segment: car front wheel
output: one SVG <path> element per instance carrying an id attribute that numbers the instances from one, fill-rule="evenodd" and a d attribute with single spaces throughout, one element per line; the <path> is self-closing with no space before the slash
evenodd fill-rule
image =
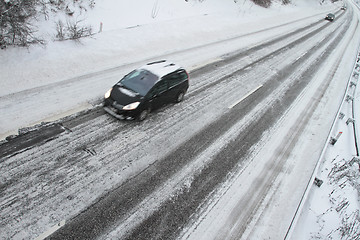
<path id="1" fill-rule="evenodd" d="M 142 121 L 146 119 L 150 111 L 150 109 L 148 108 L 144 109 L 143 109 L 138 116 L 138 121 Z"/>

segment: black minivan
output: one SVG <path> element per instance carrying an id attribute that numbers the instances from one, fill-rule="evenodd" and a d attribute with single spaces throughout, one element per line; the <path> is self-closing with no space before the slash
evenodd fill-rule
<path id="1" fill-rule="evenodd" d="M 189 86 L 189 76 L 185 69 L 171 62 L 164 60 L 153 62 L 148 64 L 131 72 L 125 76 L 105 94 L 104 106 L 104 110 L 113 116 L 119 119 L 137 119 L 141 121 L 145 119 L 151 110 L 158 108 L 166 103 L 175 102 L 181 102 Z"/>

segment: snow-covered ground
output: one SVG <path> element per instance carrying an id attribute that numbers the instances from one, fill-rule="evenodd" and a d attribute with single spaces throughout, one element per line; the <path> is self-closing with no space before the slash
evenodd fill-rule
<path id="1" fill-rule="evenodd" d="M 325 145 L 317 166 L 314 170 L 313 177 L 310 179 L 308 187 L 293 223 L 293 227 L 288 235 L 290 239 L 360 239 L 360 206 L 359 202 L 360 184 L 360 162 L 358 145 L 359 141 L 360 97 L 359 77 L 360 65 L 360 50 L 353 60 L 353 70 L 350 76 L 344 75 L 341 77 L 349 82 L 344 95 L 343 101 L 339 108 L 337 116 L 330 131 L 327 144 Z M 360 6 L 357 1 L 353 4 Z M 360 10 L 359 6 L 354 9 Z"/>
<path id="2" fill-rule="evenodd" d="M 192 55 L 192 49 L 205 45 L 264 29 L 267 29 L 310 16 L 318 17 L 340 6 L 342 3 L 333 4 L 326 2 L 320 6 L 317 0 L 294 0 L 292 5 L 284 6 L 276 2 L 270 9 L 264 9 L 247 0 L 232 1 L 208 0 L 201 3 L 195 1 L 163 0 L 121 0 L 105 0 L 96 4 L 95 8 L 82 11 L 74 6 L 75 14 L 72 18 L 91 24 L 95 32 L 99 31 L 102 22 L 102 31 L 89 38 L 83 39 L 79 42 L 71 41 L 53 41 L 56 17 L 52 16 L 47 22 L 42 22 L 39 32 L 49 43 L 45 46 L 31 46 L 27 49 L 21 48 L 9 48 L 0 52 L 1 87 L 0 92 L 0 140 L 11 134 L 15 134 L 19 128 L 27 127 L 41 122 L 55 120 L 63 116 L 74 113 L 98 103 L 106 90 L 124 74 L 136 67 L 153 59 L 170 58 L 190 71 L 215 60 L 222 55 L 236 49 L 247 48 L 252 45 L 270 38 L 281 32 L 291 31 L 289 27 L 285 26 L 260 34 L 255 38 L 248 38 L 243 42 L 220 47 L 218 51 Z M 346 219 L 359 218 L 359 203 L 357 199 L 359 190 L 359 182 L 353 184 L 346 178 L 339 178 L 338 174 L 342 173 L 339 167 L 351 160 L 354 155 L 352 129 L 352 123 L 346 124 L 350 114 L 350 109 L 340 109 L 346 116 L 336 122 L 330 136 L 334 136 L 339 131 L 344 132 L 334 146 L 327 146 L 318 171 L 313 176 L 325 181 L 322 186 L 309 193 L 309 200 L 302 209 L 309 218 L 300 217 L 292 239 L 325 239 L 330 236 L 336 239 L 343 229 L 337 228 L 346 225 L 335 213 L 343 213 Z M 354 100 L 357 105 L 356 109 L 360 109 L 360 92 L 358 87 Z M 354 163 L 347 174 L 358 174 L 358 164 Z M 352 57 L 358 53 L 348 53 L 350 64 L 357 60 Z M 333 203 L 328 198 L 329 192 L 333 197 Z M 341 185 L 345 188 L 335 188 L 334 185 Z M 359 232 L 359 225 L 352 228 Z M 360 119 L 359 112 L 354 119 Z M 342 107 L 349 105 L 346 101 Z M 348 79 L 353 77 L 343 76 Z"/>
<path id="3" fill-rule="evenodd" d="M 301 213 L 294 219 L 297 224 L 289 235 L 293 239 L 360 239 L 360 216 L 359 195 L 360 159 L 357 155 L 355 147 L 353 122 L 350 121 L 353 119 L 353 110 L 352 101 L 346 101 L 346 97 L 337 118 L 330 134 L 329 142 L 325 147 L 323 154 L 315 171 L 313 177 L 309 183 L 309 188 L 305 195 L 305 199 L 301 206 Z M 359 109 L 359 88 L 355 91 L 355 86 L 349 87 L 348 93 L 351 97 L 356 96 L 357 100 L 354 100 L 355 109 Z M 334 145 L 330 144 L 331 138 L 336 138 L 341 131 L 337 141 Z M 350 77 L 352 82 L 358 82 L 358 77 Z M 319 181 L 319 185 L 314 183 Z"/>
<path id="4" fill-rule="evenodd" d="M 286 22 L 304 18 L 319 13 L 325 13 L 334 6 L 330 4 L 319 6 L 316 0 L 295 1 L 296 6 L 283 6 L 275 3 L 270 9 L 264 9 L 255 5 L 251 1 L 225 2 L 210 0 L 199 3 L 195 1 L 142 1 L 136 5 L 130 0 L 121 2 L 108 0 L 85 13 L 75 13 L 73 17 L 79 19 L 86 18 L 97 29 L 101 21 L 104 27 L 102 32 L 80 42 L 70 41 L 60 42 L 51 40 L 55 34 L 55 16 L 47 21 L 48 26 L 39 29 L 39 34 L 49 41 L 45 47 L 31 46 L 27 49 L 22 48 L 1 50 L 0 61 L 1 82 L 0 95 L 0 140 L 11 134 L 16 134 L 17 129 L 37 124 L 43 121 L 51 121 L 89 107 L 102 97 L 103 93 L 124 74 L 152 59 L 169 58 L 190 70 L 215 59 L 225 53 L 254 44 L 288 29 L 281 28 L 247 39 L 236 46 L 223 45 L 215 52 L 205 52 L 201 54 L 185 56 L 177 53 L 211 43 L 280 25 Z M 153 16 L 154 7 L 157 13 Z"/>

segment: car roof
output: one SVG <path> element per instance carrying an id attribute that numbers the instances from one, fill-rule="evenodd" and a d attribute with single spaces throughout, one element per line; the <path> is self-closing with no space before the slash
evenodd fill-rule
<path id="1" fill-rule="evenodd" d="M 180 69 L 182 69 L 180 66 L 172 62 L 165 60 L 159 60 L 161 61 L 152 62 L 145 65 L 140 68 L 141 69 L 147 70 L 153 73 L 158 76 L 160 78 L 164 76 Z"/>

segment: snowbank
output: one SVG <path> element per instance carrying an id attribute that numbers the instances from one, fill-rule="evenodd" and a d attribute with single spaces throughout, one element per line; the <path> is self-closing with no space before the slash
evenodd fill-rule
<path id="1" fill-rule="evenodd" d="M 235 3 L 231 1 L 208 0 L 201 3 L 195 1 L 161 0 L 151 1 L 141 0 L 135 2 L 130 0 L 119 1 L 109 0 L 104 0 L 101 4 L 97 3 L 95 7 L 86 11 L 79 9 L 70 17 L 60 13 L 56 14 L 49 12 L 49 20 L 45 21 L 43 17 L 39 16 L 40 24 L 39 34 L 47 40 L 47 45 L 43 47 L 39 46 L 31 46 L 27 49 L 21 48 L 10 48 L 0 52 L 0 70 L 2 74 L 2 86 L 0 90 L 0 97 L 13 93 L 37 87 L 93 72 L 145 59 L 166 53 L 199 45 L 220 39 L 228 38 L 240 33 L 233 30 L 237 27 L 242 27 L 244 23 L 259 19 L 265 19 L 272 16 L 299 10 L 292 6 L 284 7 L 275 3 L 271 9 L 264 9 L 255 5 L 249 1 L 239 1 Z M 73 41 L 54 41 L 56 22 L 60 19 L 67 21 L 76 21 L 81 20 L 93 26 L 94 32 L 98 32 L 102 22 L 102 33 L 96 34 L 90 38 L 83 39 L 79 42 Z M 301 3 L 302 8 L 311 9 L 314 3 L 310 4 Z M 221 35 L 215 34 L 221 29 Z M 313 0 L 307 2 L 318 2 Z"/>

